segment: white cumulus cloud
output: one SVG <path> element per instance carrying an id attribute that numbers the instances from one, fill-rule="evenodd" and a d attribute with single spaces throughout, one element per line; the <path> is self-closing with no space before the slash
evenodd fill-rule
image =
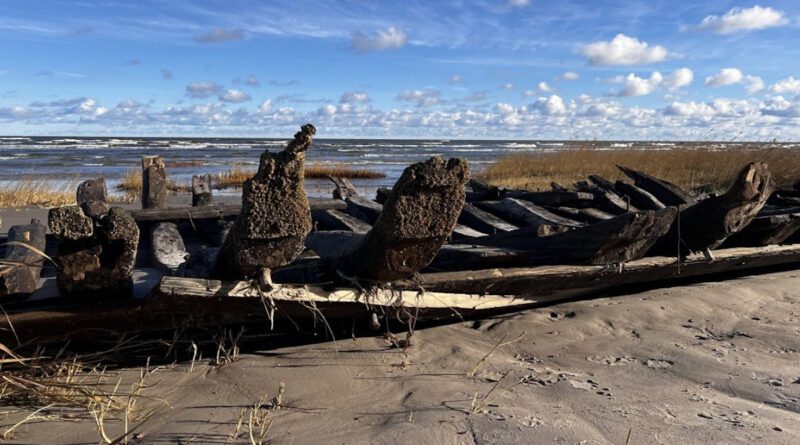
<path id="1" fill-rule="evenodd" d="M 401 101 L 414 103 L 421 107 L 435 105 L 440 101 L 440 92 L 433 89 L 427 89 L 423 90 L 406 90 L 400 93 L 396 97 L 397 100 Z"/>
<path id="2" fill-rule="evenodd" d="M 371 101 L 367 93 L 359 91 L 350 91 L 342 94 L 340 98 L 340 103 L 365 103 Z"/>
<path id="3" fill-rule="evenodd" d="M 716 87 L 737 84 L 743 81 L 744 76 L 741 70 L 737 68 L 722 68 L 718 74 L 706 77 L 705 81 L 705 85 L 711 87 Z"/>
<path id="4" fill-rule="evenodd" d="M 672 89 L 684 87 L 689 85 L 693 82 L 694 74 L 692 70 L 688 68 L 684 67 L 675 70 L 669 75 L 664 79 L 664 85 L 668 88 Z"/>
<path id="5" fill-rule="evenodd" d="M 219 99 L 224 102 L 235 103 L 239 103 L 247 101 L 251 99 L 250 95 L 240 90 L 232 89 L 228 89 L 219 95 Z"/>
<path id="6" fill-rule="evenodd" d="M 385 30 L 378 30 L 375 35 L 370 36 L 360 32 L 354 33 L 352 37 L 352 45 L 355 50 L 359 52 L 384 51 L 404 47 L 408 40 L 406 33 L 402 30 L 392 26 Z"/>
<path id="7" fill-rule="evenodd" d="M 757 5 L 750 8 L 744 8 L 736 7 L 730 10 L 722 16 L 712 15 L 707 16 L 699 25 L 699 29 L 708 29 L 721 34 L 730 34 L 738 32 L 745 32 L 783 26 L 789 23 L 783 12 L 769 7 L 764 7 Z"/>
<path id="8" fill-rule="evenodd" d="M 665 47 L 658 45 L 651 45 L 646 42 L 643 42 L 634 37 L 630 37 L 620 33 L 615 36 L 611 41 L 599 41 L 586 45 L 581 48 L 581 54 L 587 58 L 588 62 L 592 65 L 633 65 L 648 64 L 663 61 L 668 57 L 669 53 Z"/>
<path id="9" fill-rule="evenodd" d="M 550 85 L 543 81 L 542 81 L 538 83 L 537 88 L 540 92 L 544 93 L 548 93 L 553 92 L 553 90 Z"/>
<path id="10" fill-rule="evenodd" d="M 765 88 L 765 83 L 761 77 L 750 75 L 744 76 L 745 88 L 748 94 L 754 94 L 764 90 Z"/>
<path id="11" fill-rule="evenodd" d="M 578 73 L 574 71 L 566 71 L 559 76 L 559 80 L 570 81 L 574 81 L 579 79 L 580 77 Z"/>
<path id="12" fill-rule="evenodd" d="M 800 79 L 797 79 L 792 76 L 781 80 L 770 86 L 770 90 L 775 93 L 782 94 L 790 93 L 800 95 Z"/>

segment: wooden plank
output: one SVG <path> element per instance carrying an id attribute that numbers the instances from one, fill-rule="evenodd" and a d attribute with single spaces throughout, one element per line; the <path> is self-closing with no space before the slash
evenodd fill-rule
<path id="1" fill-rule="evenodd" d="M 763 246 L 782 243 L 791 237 L 800 230 L 800 213 L 792 214 L 766 216 L 759 216 L 754 218 L 752 222 L 739 232 L 732 235 L 723 243 L 722 247 L 752 247 Z"/>
<path id="2" fill-rule="evenodd" d="M 206 174 L 202 175 L 192 175 L 192 207 L 203 207 L 213 205 L 213 197 L 212 178 L 210 174 Z"/>
<path id="3" fill-rule="evenodd" d="M 622 166 L 617 166 L 623 173 L 634 181 L 635 185 L 649 192 L 666 206 L 680 206 L 691 205 L 695 203 L 696 199 L 678 186 L 668 181 L 657 178 L 646 173 Z"/>
<path id="4" fill-rule="evenodd" d="M 176 207 L 160 209 L 139 209 L 132 212 L 136 223 L 170 221 L 208 219 L 217 219 L 228 218 L 238 216 L 241 211 L 241 203 L 235 204 L 218 204 L 202 207 Z M 335 209 L 342 210 L 346 208 L 346 204 L 343 201 L 330 199 L 321 199 L 309 198 L 311 208 L 319 210 L 326 209 Z"/>
<path id="5" fill-rule="evenodd" d="M 663 203 L 656 198 L 653 194 L 635 185 L 621 181 L 617 181 L 614 185 L 614 188 L 620 196 L 629 198 L 631 203 L 638 208 L 644 210 L 658 210 L 666 207 Z"/>
<path id="6" fill-rule="evenodd" d="M 519 227 L 501 219 L 488 212 L 485 211 L 467 202 L 462 209 L 458 221 L 461 224 L 483 233 L 490 234 L 508 232 L 519 229 Z"/>
<path id="7" fill-rule="evenodd" d="M 533 226 L 548 225 L 574 227 L 579 227 L 584 225 L 584 224 L 571 219 L 559 216 L 533 203 L 514 198 L 506 198 L 500 201 L 486 201 L 474 203 L 476 205 L 518 225 L 525 226 Z"/>
<path id="8" fill-rule="evenodd" d="M 371 225 L 374 225 L 378 218 L 382 210 L 383 206 L 376 202 L 364 197 L 355 195 L 345 198 L 346 207 L 345 209 L 346 213 L 363 221 Z"/>
<path id="9" fill-rule="evenodd" d="M 505 197 L 511 198 L 515 198 L 530 202 L 540 206 L 558 206 L 581 207 L 590 206 L 595 197 L 590 193 L 565 190 L 552 190 L 548 191 L 533 192 L 513 191 L 506 192 Z"/>
<path id="10" fill-rule="evenodd" d="M 313 221 L 315 222 L 317 230 L 345 230 L 358 233 L 366 233 L 371 229 L 371 225 L 361 220 L 341 211 L 334 209 L 319 210 L 315 209 L 311 211 Z"/>
<path id="11" fill-rule="evenodd" d="M 166 207 L 166 201 L 168 192 L 167 187 L 167 175 L 163 158 L 156 156 L 142 157 L 142 208 L 162 208 Z"/>
<path id="12" fill-rule="evenodd" d="M 348 178 L 337 177 L 333 176 L 326 176 L 334 184 L 335 188 L 332 193 L 333 199 L 344 200 L 349 197 L 354 196 L 358 196 L 358 193 L 352 183 Z"/>

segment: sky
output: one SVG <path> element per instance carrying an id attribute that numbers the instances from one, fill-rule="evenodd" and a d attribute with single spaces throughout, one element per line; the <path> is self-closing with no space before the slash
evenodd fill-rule
<path id="1" fill-rule="evenodd" d="M 761 2 L 674 0 L 435 0 L 374 1 L 366 0 L 182 1 L 3 0 L 0 4 L 0 135 L 95 135 L 288 137 L 306 121 L 317 125 L 319 137 L 493 139 L 623 139 L 800 141 L 800 1 L 788 0 Z"/>

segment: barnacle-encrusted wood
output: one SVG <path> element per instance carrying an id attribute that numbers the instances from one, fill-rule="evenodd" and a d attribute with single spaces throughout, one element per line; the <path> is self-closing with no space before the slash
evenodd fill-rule
<path id="1" fill-rule="evenodd" d="M 283 151 L 276 153 L 265 152 L 261 155 L 258 172 L 243 184 L 242 209 L 222 247 L 217 264 L 217 271 L 221 276 L 242 278 L 253 276 L 263 269 L 273 269 L 290 263 L 302 252 L 305 239 L 312 226 L 309 201 L 303 188 L 305 151 L 311 146 L 316 130 L 312 124 L 305 124 Z"/>

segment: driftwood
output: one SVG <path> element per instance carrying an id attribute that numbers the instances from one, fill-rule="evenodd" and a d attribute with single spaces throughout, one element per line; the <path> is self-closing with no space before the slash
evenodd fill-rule
<path id="1" fill-rule="evenodd" d="M 622 263 L 641 258 L 671 226 L 677 213 L 676 209 L 668 208 L 657 211 L 629 213 L 601 222 L 546 236 L 537 236 L 536 227 L 527 227 L 511 232 L 473 239 L 471 243 L 478 245 L 510 248 L 525 251 L 525 265 L 558 264 L 601 264 Z"/>
<path id="2" fill-rule="evenodd" d="M 57 270 L 57 283 L 62 295 L 66 296 L 96 300 L 121 298 L 129 295 L 132 288 L 131 278 L 134 268 L 139 237 L 139 230 L 129 212 L 119 207 L 112 207 L 105 217 L 94 219 L 86 216 L 78 205 L 50 209 L 48 222 L 51 232 L 59 241 L 58 251 L 56 260 L 60 267 Z"/>
<path id="3" fill-rule="evenodd" d="M 101 178 L 91 179 L 83 182 L 78 186 L 76 194 L 76 202 L 83 210 L 86 215 L 92 217 L 97 217 L 108 212 L 109 208 L 108 195 L 105 180 L 102 176 Z"/>
<path id="4" fill-rule="evenodd" d="M 347 206 L 345 210 L 348 214 L 361 220 L 371 225 L 374 225 L 378 218 L 382 210 L 383 206 L 376 202 L 364 197 L 354 195 L 346 198 L 345 201 Z"/>
<path id="5" fill-rule="evenodd" d="M 686 206 L 694 204 L 696 202 L 695 198 L 678 186 L 668 181 L 657 178 L 640 171 L 635 170 L 624 166 L 617 166 L 624 174 L 634 181 L 635 185 L 651 194 L 662 203 L 667 206 Z"/>
<path id="6" fill-rule="evenodd" d="M 407 277 L 426 266 L 451 234 L 465 199 L 465 184 L 468 179 L 469 169 L 467 162 L 456 158 L 448 161 L 436 157 L 407 167 L 394 186 L 374 226 L 359 242 L 355 243 L 332 264 L 336 274 L 369 282 L 387 282 Z"/>
<path id="7" fill-rule="evenodd" d="M 167 184 L 167 176 L 164 162 L 161 157 L 156 156 L 152 157 L 144 157 L 142 160 L 142 208 L 162 208 L 166 207 L 167 193 L 168 195 Z"/>
<path id="8" fill-rule="evenodd" d="M 580 208 L 560 207 L 554 208 L 550 207 L 549 210 L 562 215 L 576 221 L 586 223 L 592 223 L 602 221 L 613 218 L 615 215 L 593 208 Z"/>
<path id="9" fill-rule="evenodd" d="M 487 235 L 482 232 L 477 231 L 469 227 L 465 226 L 461 224 L 456 224 L 452 232 L 451 236 L 453 240 L 462 240 L 466 239 L 479 237 Z"/>
<path id="10" fill-rule="evenodd" d="M 622 181 L 618 181 L 614 184 L 614 188 L 620 196 L 628 198 L 633 205 L 642 210 L 658 210 L 667 207 L 651 193 L 633 184 L 630 184 Z"/>
<path id="11" fill-rule="evenodd" d="M 729 237 L 722 245 L 722 247 L 750 247 L 765 246 L 773 244 L 780 244 L 787 240 L 800 230 L 800 213 L 788 214 L 768 216 L 759 216 L 753 219 L 751 223 L 738 232 Z"/>
<path id="12" fill-rule="evenodd" d="M 376 190 L 376 194 L 375 201 L 376 202 L 380 204 L 384 204 L 388 198 L 388 197 L 391 193 L 391 189 L 386 187 L 381 187 Z"/>
<path id="13" fill-rule="evenodd" d="M 451 244 L 444 246 L 440 249 L 431 263 L 425 270 L 434 271 L 475 270 L 496 267 L 510 267 L 527 265 L 524 252 L 514 249 L 502 247 L 483 246 L 467 244 Z"/>
<path id="14" fill-rule="evenodd" d="M 461 211 L 458 221 L 461 224 L 480 232 L 491 234 L 506 232 L 517 230 L 519 227 L 503 220 L 486 211 L 480 209 L 469 203 L 465 203 Z"/>
<path id="15" fill-rule="evenodd" d="M 352 183 L 348 178 L 337 177 L 331 176 L 326 177 L 335 185 L 335 189 L 333 190 L 332 195 L 333 199 L 344 200 L 349 197 L 354 196 L 358 196 L 358 193 Z"/>
<path id="16" fill-rule="evenodd" d="M 6 246 L 5 260 L 0 266 L 0 296 L 30 294 L 37 289 L 44 259 L 41 254 L 28 247 L 29 246 L 42 252 L 46 249 L 46 227 L 33 219 L 29 225 L 16 225 L 11 227 L 8 232 L 8 242 L 13 243 Z"/>
<path id="17" fill-rule="evenodd" d="M 133 215 L 137 223 L 188 220 L 213 219 L 220 219 L 238 216 L 241 212 L 242 204 L 216 204 L 203 207 L 178 207 L 159 209 L 141 209 L 133 211 Z M 329 199 L 316 199 L 309 199 L 311 209 L 319 210 L 330 209 L 342 210 L 346 208 L 346 204 L 342 201 Z"/>
<path id="18" fill-rule="evenodd" d="M 175 274 L 178 270 L 186 261 L 188 254 L 182 237 L 175 223 L 168 222 L 160 223 L 154 225 L 151 231 L 152 249 L 152 261 L 154 265 L 169 274 Z"/>
<path id="19" fill-rule="evenodd" d="M 192 180 L 192 207 L 201 207 L 213 205 L 212 178 L 210 174 L 205 174 L 203 175 L 193 175 Z"/>
<path id="20" fill-rule="evenodd" d="M 303 251 L 305 238 L 312 228 L 310 206 L 303 187 L 305 151 L 311 146 L 316 130 L 312 124 L 305 124 L 283 151 L 276 153 L 264 152 L 261 156 L 257 173 L 243 183 L 242 207 L 241 212 L 223 243 L 217 263 L 217 269 L 220 276 L 237 277 L 249 277 L 290 263 Z"/>
<path id="21" fill-rule="evenodd" d="M 546 225 L 574 227 L 581 227 L 583 224 L 574 220 L 557 215 L 540 206 L 520 199 L 510 198 L 506 198 L 500 201 L 487 201 L 476 203 L 475 205 L 490 211 L 510 221 L 523 226 L 533 226 Z"/>
<path id="22" fill-rule="evenodd" d="M 678 255 L 685 256 L 690 252 L 706 252 L 719 246 L 730 236 L 747 226 L 764 206 L 773 188 L 773 184 L 770 173 L 765 164 L 756 162 L 747 165 L 739 172 L 730 188 L 723 194 L 702 200 L 682 211 L 679 218 L 666 236 L 655 245 L 651 254 L 671 256 Z"/>
<path id="23" fill-rule="evenodd" d="M 312 219 L 315 222 L 317 230 L 344 230 L 359 233 L 366 233 L 371 229 L 371 225 L 359 219 L 341 211 L 333 209 L 331 210 L 314 210 L 311 211 Z"/>
<path id="24" fill-rule="evenodd" d="M 468 202 L 488 200 L 497 200 L 501 199 L 505 192 L 504 190 L 500 190 L 498 187 L 487 184 L 475 178 L 471 178 L 467 184 L 468 189 L 466 195 L 466 201 Z"/>

